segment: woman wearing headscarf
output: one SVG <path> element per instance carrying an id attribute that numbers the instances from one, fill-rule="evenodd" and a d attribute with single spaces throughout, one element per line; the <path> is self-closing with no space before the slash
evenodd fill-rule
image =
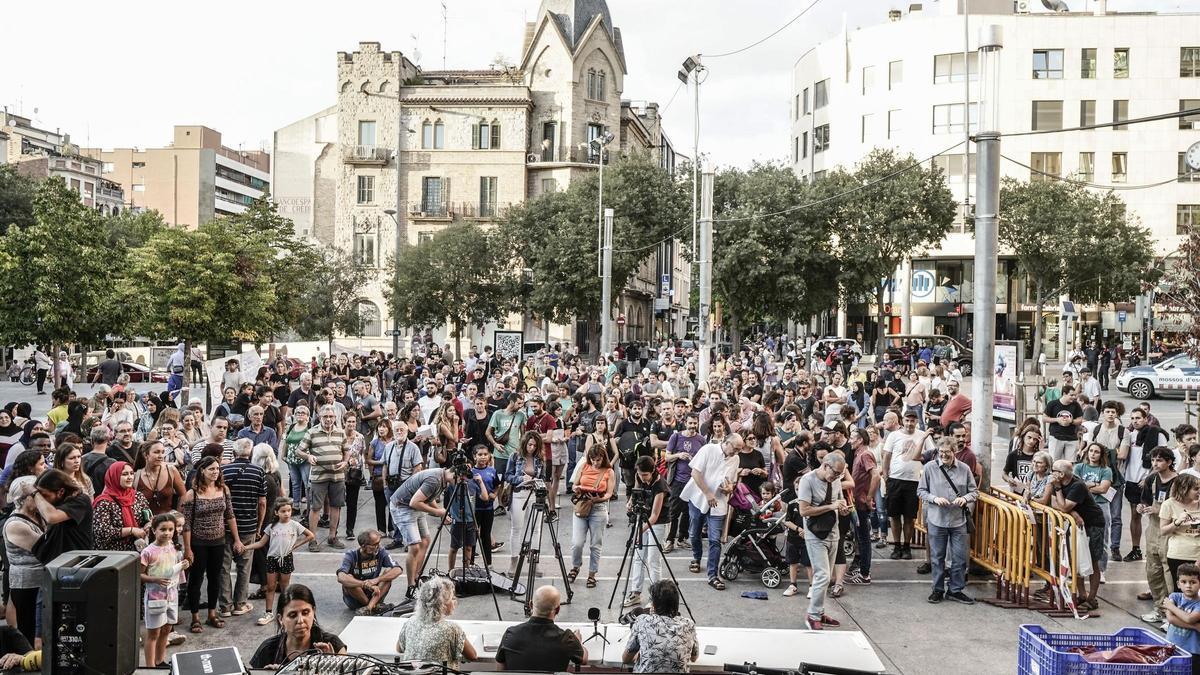
<path id="1" fill-rule="evenodd" d="M 149 503 L 144 495 L 135 488 L 135 472 L 132 465 L 118 460 L 106 470 L 104 478 L 104 489 L 93 501 L 93 532 L 96 549 L 103 550 L 136 551 L 135 541 L 146 536 L 145 530 L 150 514 Z"/>
<path id="2" fill-rule="evenodd" d="M 23 434 L 23 429 L 13 421 L 11 408 L 7 407 L 0 411 L 0 467 L 7 466 L 10 452 L 19 452 L 23 447 L 20 442 Z M 12 403 L 12 408 L 17 407 Z"/>

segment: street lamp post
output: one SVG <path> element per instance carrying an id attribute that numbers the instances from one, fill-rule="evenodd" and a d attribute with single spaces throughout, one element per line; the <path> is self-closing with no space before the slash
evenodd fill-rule
<path id="1" fill-rule="evenodd" d="M 606 226 L 605 211 L 603 204 L 603 179 L 605 148 L 616 137 L 610 132 L 604 131 L 601 135 L 588 141 L 586 147 L 596 146 L 599 173 L 598 196 L 598 274 L 602 279 L 601 337 L 598 359 L 609 350 L 610 331 L 608 317 L 610 312 L 611 294 L 611 209 L 609 209 L 609 221 Z M 607 231 L 608 243 L 604 243 Z"/>
<path id="2" fill-rule="evenodd" d="M 401 227 L 397 210 L 393 209 L 385 209 L 384 213 L 390 216 L 395 224 L 395 233 L 393 262 L 393 286 L 397 285 L 399 280 L 399 273 L 397 261 L 401 245 Z M 398 316 L 394 309 L 389 309 L 392 316 L 393 357 L 399 358 L 400 353 L 399 344 L 400 336 Z"/>

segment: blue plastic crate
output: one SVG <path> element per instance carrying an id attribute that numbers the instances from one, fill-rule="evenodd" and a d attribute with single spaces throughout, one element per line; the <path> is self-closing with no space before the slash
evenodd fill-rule
<path id="1" fill-rule="evenodd" d="M 1106 650 L 1126 645 L 1143 644 L 1169 644 L 1161 635 L 1139 628 L 1125 628 L 1114 634 L 1049 633 L 1040 625 L 1026 624 L 1020 626 L 1017 674 L 1022 675 L 1146 675 L 1153 673 L 1164 675 L 1191 675 L 1191 655 L 1176 647 L 1176 655 L 1160 665 L 1108 664 L 1089 663 L 1081 655 L 1064 651 L 1072 647 L 1095 646 Z"/>

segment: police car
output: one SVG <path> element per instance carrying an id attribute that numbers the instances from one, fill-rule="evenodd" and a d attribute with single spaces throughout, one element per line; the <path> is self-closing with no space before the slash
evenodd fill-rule
<path id="1" fill-rule="evenodd" d="M 1152 398 L 1156 394 L 1182 394 L 1185 390 L 1200 391 L 1200 367 L 1195 359 L 1182 353 L 1167 358 L 1157 364 L 1139 366 L 1123 370 L 1116 379 L 1116 386 L 1120 391 L 1129 393 L 1133 398 L 1141 400 Z"/>

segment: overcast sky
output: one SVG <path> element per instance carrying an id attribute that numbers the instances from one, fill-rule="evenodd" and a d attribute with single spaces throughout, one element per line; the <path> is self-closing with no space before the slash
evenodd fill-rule
<path id="1" fill-rule="evenodd" d="M 443 68 L 442 3 L 438 0 L 406 0 L 336 3 L 299 0 L 284 2 L 209 0 L 203 4 L 149 0 L 122 0 L 106 5 L 89 4 L 87 12 L 65 12 L 61 4 L 11 3 L 0 31 L 0 103 L 50 129 L 60 128 L 79 144 L 106 147 L 155 147 L 170 143 L 173 124 L 203 124 L 221 132 L 226 146 L 266 147 L 275 129 L 335 103 L 336 51 L 354 51 L 359 41 L 379 41 L 384 50 L 400 50 L 428 70 Z M 764 44 L 736 55 L 707 61 L 710 76 L 701 89 L 701 150 L 719 165 L 747 166 L 751 161 L 782 160 L 788 155 L 790 75 L 792 63 L 812 45 L 839 32 L 844 19 L 851 29 L 885 20 L 888 9 L 908 6 L 908 0 L 820 0 L 810 12 Z M 614 22 L 623 32 L 628 70 L 623 98 L 657 101 L 665 108 L 666 130 L 680 151 L 691 155 L 692 105 L 688 91 L 680 91 L 674 74 L 689 53 L 717 54 L 738 49 L 768 35 L 811 4 L 811 0 L 608 0 Z M 539 0 L 447 0 L 445 64 L 450 68 L 485 68 L 498 55 L 517 61 L 526 20 L 533 21 Z M 1109 0 L 1110 10 L 1182 11 L 1187 0 Z M 1066 0 L 1073 10 L 1082 11 L 1090 0 Z"/>

